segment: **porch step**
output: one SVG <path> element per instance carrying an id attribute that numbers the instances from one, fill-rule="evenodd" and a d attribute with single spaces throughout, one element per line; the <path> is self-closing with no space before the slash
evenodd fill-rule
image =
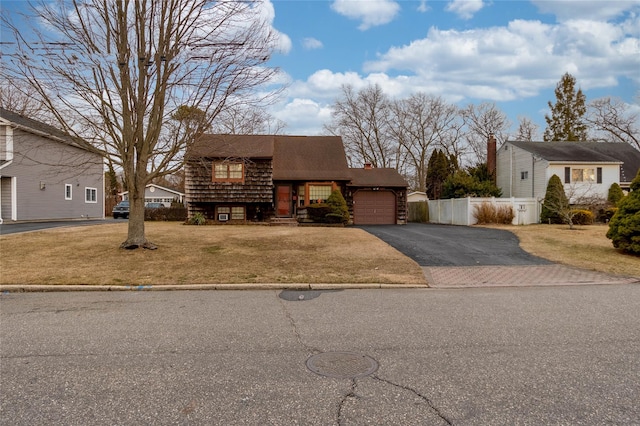
<path id="1" fill-rule="evenodd" d="M 271 218 L 270 223 L 269 221 L 270 226 L 298 226 L 298 222 L 297 219 L 293 218 Z"/>

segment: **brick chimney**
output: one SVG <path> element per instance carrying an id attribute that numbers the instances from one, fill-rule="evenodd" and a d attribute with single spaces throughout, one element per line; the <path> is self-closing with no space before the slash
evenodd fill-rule
<path id="1" fill-rule="evenodd" d="M 488 137 L 487 146 L 487 167 L 489 172 L 492 176 L 492 179 L 495 184 L 496 180 L 496 155 L 497 144 L 495 136 L 492 131 Z"/>
<path id="2" fill-rule="evenodd" d="M 368 170 L 373 168 L 371 163 L 367 162 L 365 163 L 364 164 L 364 169 Z"/>

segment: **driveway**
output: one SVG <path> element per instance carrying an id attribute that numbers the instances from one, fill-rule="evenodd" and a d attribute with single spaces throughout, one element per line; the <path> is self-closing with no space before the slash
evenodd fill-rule
<path id="1" fill-rule="evenodd" d="M 509 231 L 476 227 L 411 223 L 402 226 L 394 225 L 358 226 L 384 241 L 418 263 L 422 268 L 430 287 L 472 287 L 550 285 L 607 284 L 636 282 L 638 280 L 565 266 L 531 255 L 520 248 L 518 238 Z"/>
<path id="2" fill-rule="evenodd" d="M 19 233 L 43 230 L 60 227 L 96 225 L 110 223 L 115 223 L 118 221 L 108 217 L 105 219 L 96 219 L 78 220 L 60 221 L 38 222 L 29 222 L 7 223 L 0 224 L 0 235 Z"/>

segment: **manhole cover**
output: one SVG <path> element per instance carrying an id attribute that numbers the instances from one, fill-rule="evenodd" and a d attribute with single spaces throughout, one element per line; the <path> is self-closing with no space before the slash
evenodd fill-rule
<path id="1" fill-rule="evenodd" d="M 365 355 L 348 352 L 326 352 L 311 356 L 306 362 L 307 368 L 317 374 L 328 377 L 339 378 L 354 378 L 368 376 L 377 370 L 378 364 L 375 360 Z"/>

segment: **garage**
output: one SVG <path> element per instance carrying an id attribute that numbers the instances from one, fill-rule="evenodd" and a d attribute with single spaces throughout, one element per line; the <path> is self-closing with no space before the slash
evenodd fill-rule
<path id="1" fill-rule="evenodd" d="M 371 190 L 359 190 L 354 195 L 353 214 L 354 220 L 354 224 L 359 225 L 392 224 L 396 224 L 396 196 L 392 191 L 382 190 L 377 191 Z"/>

